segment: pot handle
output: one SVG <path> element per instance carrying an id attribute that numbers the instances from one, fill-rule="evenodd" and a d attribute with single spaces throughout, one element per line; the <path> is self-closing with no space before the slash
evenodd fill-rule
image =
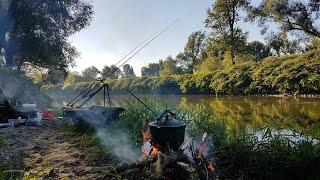
<path id="1" fill-rule="evenodd" d="M 161 121 L 164 117 L 167 121 L 168 119 L 169 116 L 175 117 L 177 115 L 169 110 L 165 110 L 157 120 L 157 121 Z"/>

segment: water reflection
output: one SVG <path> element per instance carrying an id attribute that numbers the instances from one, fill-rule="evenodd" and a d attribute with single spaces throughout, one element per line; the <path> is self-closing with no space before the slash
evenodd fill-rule
<path id="1" fill-rule="evenodd" d="M 211 111 L 213 120 L 223 120 L 227 123 L 229 131 L 233 131 L 238 128 L 248 128 L 257 129 L 265 126 L 269 126 L 278 129 L 284 128 L 287 129 L 292 128 L 306 133 L 316 137 L 320 137 L 320 99 L 296 98 L 257 97 L 225 97 L 203 96 L 143 96 L 143 98 L 156 101 L 166 105 L 170 109 L 178 107 L 186 111 L 193 111 L 196 109 L 208 109 Z M 111 96 L 112 106 L 125 106 L 128 96 Z M 56 106 L 61 106 L 67 102 L 64 102 L 71 98 L 53 95 L 49 95 L 55 99 Z M 97 96 L 85 106 L 90 106 L 96 104 L 103 105 L 103 96 Z"/>

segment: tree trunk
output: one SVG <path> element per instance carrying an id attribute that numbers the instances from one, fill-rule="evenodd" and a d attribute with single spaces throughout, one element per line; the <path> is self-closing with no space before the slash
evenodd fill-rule
<path id="1" fill-rule="evenodd" d="M 12 51 L 11 53 L 9 49 L 6 49 L 6 53 L 5 58 L 6 62 L 6 66 L 11 68 L 15 66 L 14 57 Z"/>
<path id="2" fill-rule="evenodd" d="M 234 44 L 233 46 L 234 40 L 234 27 L 236 12 L 235 6 L 233 6 L 232 9 L 232 17 L 230 23 L 231 38 L 230 41 L 231 39 L 230 44 L 231 42 L 230 46 L 231 48 L 230 47 L 231 55 L 232 65 L 235 65 L 235 61 L 234 48 Z"/>

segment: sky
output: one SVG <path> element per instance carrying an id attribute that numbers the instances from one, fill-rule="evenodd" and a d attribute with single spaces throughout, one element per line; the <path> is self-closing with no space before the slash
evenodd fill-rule
<path id="1" fill-rule="evenodd" d="M 199 30 L 203 30 L 210 31 L 204 28 L 204 21 L 206 17 L 206 10 L 213 4 L 214 0 L 91 0 L 94 11 L 93 19 L 90 26 L 73 35 L 69 39 L 72 45 L 76 47 L 80 53 L 80 57 L 76 59 L 76 66 L 71 70 L 80 72 L 86 68 L 91 66 L 95 66 L 102 71 L 103 66 L 114 64 L 129 52 L 141 42 L 154 33 L 158 32 L 177 19 L 180 20 L 167 31 L 149 45 L 136 56 L 128 62 L 133 67 L 136 74 L 141 75 L 140 68 L 150 63 L 156 62 L 170 55 L 175 56 L 182 51 L 189 35 L 193 32 Z M 238 25 L 246 31 L 250 31 L 248 41 L 259 40 L 264 41 L 260 34 L 260 30 L 255 24 L 249 23 L 241 23 Z"/>

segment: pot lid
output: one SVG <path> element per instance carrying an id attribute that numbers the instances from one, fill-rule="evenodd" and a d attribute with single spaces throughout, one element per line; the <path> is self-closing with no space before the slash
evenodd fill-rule
<path id="1" fill-rule="evenodd" d="M 159 118 L 156 119 L 158 120 L 150 123 L 149 122 L 149 126 L 154 126 L 159 128 L 160 127 L 180 127 L 185 126 L 185 123 L 176 119 L 175 118 L 175 114 L 168 110 L 165 110 Z"/>

